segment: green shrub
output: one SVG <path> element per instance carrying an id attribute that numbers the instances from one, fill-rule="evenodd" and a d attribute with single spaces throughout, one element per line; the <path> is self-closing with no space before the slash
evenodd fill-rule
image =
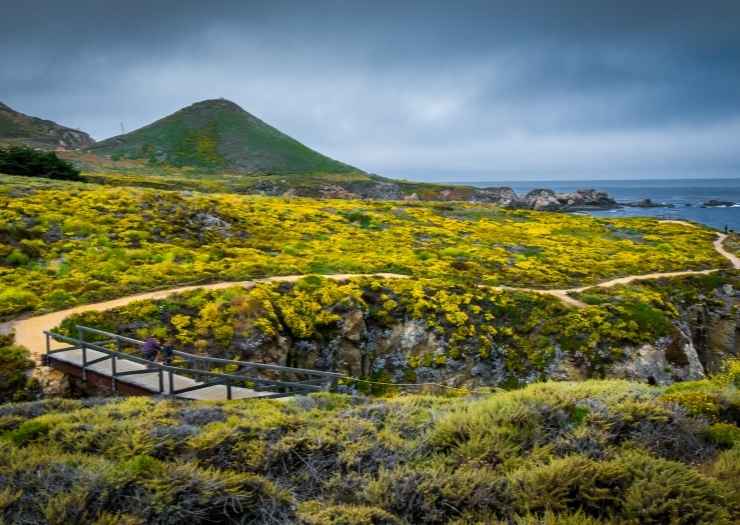
<path id="1" fill-rule="evenodd" d="M 23 266 L 27 264 L 30 260 L 28 256 L 18 249 L 14 249 L 5 259 L 6 263 L 12 266 Z"/>
<path id="2" fill-rule="evenodd" d="M 677 462 L 654 458 L 641 454 L 631 454 L 615 462 L 631 477 L 631 482 L 625 493 L 622 513 L 625 518 L 634 522 L 647 525 L 658 524 L 692 525 L 696 524 L 719 525 L 730 523 L 721 488 L 717 482 L 700 474 L 689 466 Z"/>
<path id="3" fill-rule="evenodd" d="M 323 506 L 318 502 L 308 502 L 300 506 L 298 515 L 302 524 L 309 525 L 401 525 L 401 520 L 380 508 L 367 506 L 351 505 L 337 505 Z"/>
<path id="4" fill-rule="evenodd" d="M 10 523 L 92 523 L 99 518 L 102 523 L 137 523 L 158 524 L 189 523 L 195 524 L 216 523 L 295 523 L 291 499 L 266 479 L 252 474 L 238 474 L 198 468 L 188 464 L 165 464 L 151 458 L 140 457 L 121 463 L 107 461 L 78 454 L 64 454 L 47 447 L 38 446 L 20 450 L 10 450 L 0 458 L 0 489 L 14 487 L 24 495 L 8 503 L 1 516 Z"/>
<path id="5" fill-rule="evenodd" d="M 712 425 L 711 426 L 708 431 L 708 436 L 711 441 L 722 447 L 730 448 L 737 443 L 740 443 L 740 428 L 733 424 L 720 422 Z"/>
<path id="6" fill-rule="evenodd" d="M 506 480 L 491 470 L 484 468 L 466 468 L 450 469 L 443 467 L 414 468 L 409 466 L 391 470 L 383 470 L 368 484 L 365 496 L 369 502 L 405 519 L 408 523 L 446 523 L 451 517 L 458 516 L 464 511 L 485 512 L 491 514 L 499 513 L 510 507 L 510 492 Z"/>
<path id="7" fill-rule="evenodd" d="M 519 514 L 540 513 L 545 511 L 562 512 L 582 510 L 591 515 L 606 515 L 619 509 L 621 495 L 628 480 L 626 473 L 617 466 L 610 463 L 598 463 L 590 459 L 578 456 L 571 456 L 553 461 L 544 465 L 526 465 L 509 475 L 514 501 L 514 507 Z"/>
<path id="8" fill-rule="evenodd" d="M 740 518 L 740 450 L 735 441 L 736 427 L 728 422 L 709 425 L 703 416 L 692 416 L 679 406 L 662 402 L 664 389 L 620 381 L 587 381 L 578 383 L 541 383 L 516 391 L 455 398 L 408 395 L 383 400 L 324 393 L 281 402 L 248 400 L 218 403 L 185 402 L 150 398 L 55 400 L 0 405 L 3 452 L 0 456 L 0 518 L 9 523 L 91 523 L 127 525 L 142 523 L 263 523 L 288 524 L 433 523 L 523 525 L 585 524 L 589 525 L 688 524 L 727 525 Z M 684 387 L 724 396 L 734 388 L 734 373 Z"/>
<path id="9" fill-rule="evenodd" d="M 32 291 L 14 287 L 8 287 L 0 290 L 0 317 L 34 308 L 39 302 L 38 297 Z"/>
<path id="10" fill-rule="evenodd" d="M 60 158 L 53 152 L 38 151 L 24 146 L 12 146 L 7 148 L 0 148 L 0 172 L 7 174 L 49 178 L 53 179 L 78 181 L 83 180 L 80 176 L 80 171 L 68 162 Z"/>
<path id="11" fill-rule="evenodd" d="M 25 422 L 18 428 L 10 432 L 8 436 L 13 443 L 18 446 L 22 446 L 34 441 L 46 435 L 52 427 L 48 422 L 39 420 L 31 420 Z"/>
<path id="12" fill-rule="evenodd" d="M 29 377 L 29 372 L 34 368 L 35 364 L 30 358 L 29 352 L 24 348 L 10 344 L 12 337 L 0 336 L 0 403 L 5 403 L 11 401 L 21 401 L 30 399 L 34 396 L 36 384 Z"/>
<path id="13" fill-rule="evenodd" d="M 732 514 L 731 516 L 735 523 L 740 522 L 740 446 L 735 445 L 732 449 L 722 452 L 706 469 L 707 474 L 721 483 L 723 493 L 727 499 L 727 507 Z"/>

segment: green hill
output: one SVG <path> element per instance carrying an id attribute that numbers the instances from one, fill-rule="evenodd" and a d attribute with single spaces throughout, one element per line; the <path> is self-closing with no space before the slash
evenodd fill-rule
<path id="1" fill-rule="evenodd" d="M 320 172 L 337 173 L 358 171 L 352 167 L 329 158 L 309 148 L 250 114 L 233 102 L 223 99 L 201 101 L 135 131 L 99 142 L 90 147 L 89 151 L 99 154 L 110 155 L 114 158 L 146 159 L 176 166 L 188 166 L 253 173 L 299 173 Z"/>
<path id="2" fill-rule="evenodd" d="M 19 112 L 0 102 L 0 144 L 25 145 L 41 149 L 77 149 L 92 145 L 95 141 L 86 133 L 60 125 L 52 121 L 29 116 Z"/>

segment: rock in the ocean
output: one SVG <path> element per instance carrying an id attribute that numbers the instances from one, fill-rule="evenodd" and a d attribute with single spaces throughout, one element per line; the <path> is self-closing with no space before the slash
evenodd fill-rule
<path id="1" fill-rule="evenodd" d="M 709 200 L 704 202 L 702 207 L 733 207 L 736 203 L 729 201 L 718 200 L 714 199 Z"/>
<path id="2" fill-rule="evenodd" d="M 675 205 L 668 203 L 662 203 L 653 201 L 649 197 L 641 200 L 631 202 L 623 203 L 624 206 L 630 207 L 647 208 L 666 207 L 671 208 Z"/>
<path id="3" fill-rule="evenodd" d="M 557 193 L 549 189 L 540 188 L 530 191 L 524 198 L 517 201 L 515 207 L 523 207 L 537 210 L 560 211 L 572 211 L 592 209 L 610 209 L 618 207 L 618 203 L 611 198 L 607 193 L 590 189 L 581 189 L 574 192 Z"/>

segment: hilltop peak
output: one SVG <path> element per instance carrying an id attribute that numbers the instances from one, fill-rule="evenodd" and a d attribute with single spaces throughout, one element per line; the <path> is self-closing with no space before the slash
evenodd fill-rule
<path id="1" fill-rule="evenodd" d="M 184 109 L 195 107 L 227 107 L 240 110 L 245 111 L 241 106 L 234 102 L 225 98 L 218 98 L 214 99 L 207 99 L 200 101 L 194 103 Z"/>
<path id="2" fill-rule="evenodd" d="M 99 142 L 88 149 L 96 153 L 135 159 L 144 159 L 157 163 L 251 173 L 345 173 L 356 169 L 327 157 L 311 149 L 259 119 L 234 102 L 223 98 L 196 102 L 140 129 Z"/>

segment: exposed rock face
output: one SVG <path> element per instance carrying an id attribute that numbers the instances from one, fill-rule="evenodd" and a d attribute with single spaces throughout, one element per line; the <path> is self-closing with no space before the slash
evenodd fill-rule
<path id="1" fill-rule="evenodd" d="M 731 285 L 727 284 L 715 291 L 712 297 L 704 298 L 703 302 L 691 305 L 683 312 L 682 316 L 690 330 L 692 340 L 695 342 L 699 359 L 708 373 L 713 373 L 719 371 L 724 361 L 729 357 L 740 356 L 740 300 L 740 295 Z"/>
<path id="2" fill-rule="evenodd" d="M 726 358 L 739 355 L 740 314 L 735 306 L 740 300 L 732 286 L 726 285 L 714 291 L 710 297 L 699 297 L 690 304 L 683 306 L 670 334 L 650 344 L 623 348 L 623 357 L 614 362 L 608 359 L 609 349 L 603 349 L 606 369 L 592 370 L 573 353 L 566 353 L 562 348 L 554 348 L 554 354 L 543 370 L 526 371 L 513 377 L 507 369 L 507 349 L 495 347 L 488 352 L 467 352 L 457 356 L 450 349 L 450 342 L 421 320 L 400 319 L 393 325 L 378 325 L 359 308 L 342 312 L 335 329 L 323 334 L 321 340 L 294 340 L 281 336 L 275 339 L 257 338 L 235 341 L 235 347 L 240 350 L 242 359 L 343 372 L 355 377 L 373 377 L 396 383 L 433 383 L 451 386 L 498 386 L 512 382 L 533 382 L 544 378 L 556 380 L 581 380 L 603 373 L 606 377 L 621 378 L 664 386 L 677 381 L 696 380 L 718 371 Z"/>
<path id="3" fill-rule="evenodd" d="M 39 384 L 43 397 L 69 397 L 71 390 L 70 378 L 61 372 L 52 368 L 44 366 L 39 366 L 33 369 L 33 377 Z"/>
<path id="4" fill-rule="evenodd" d="M 607 372 L 607 376 L 660 385 L 667 385 L 676 381 L 697 380 L 705 377 L 704 369 L 687 328 L 677 325 L 677 332 L 671 337 L 663 338 L 653 345 L 646 344 L 637 349 L 627 349 L 627 359 L 611 367 Z"/>
<path id="5" fill-rule="evenodd" d="M 319 194 L 321 198 L 349 199 L 355 199 L 359 197 L 355 194 L 338 185 L 321 185 L 319 188 Z"/>
<path id="6" fill-rule="evenodd" d="M 353 310 L 345 316 L 342 323 L 341 332 L 342 336 L 348 340 L 354 342 L 358 342 L 365 338 L 367 330 L 366 325 L 362 311 L 358 310 Z"/>
<path id="7" fill-rule="evenodd" d="M 22 144 L 41 149 L 61 149 L 65 150 L 80 149 L 91 145 L 95 142 L 87 133 L 60 125 L 52 121 L 32 117 L 16 111 L 0 102 L 0 143 Z"/>

